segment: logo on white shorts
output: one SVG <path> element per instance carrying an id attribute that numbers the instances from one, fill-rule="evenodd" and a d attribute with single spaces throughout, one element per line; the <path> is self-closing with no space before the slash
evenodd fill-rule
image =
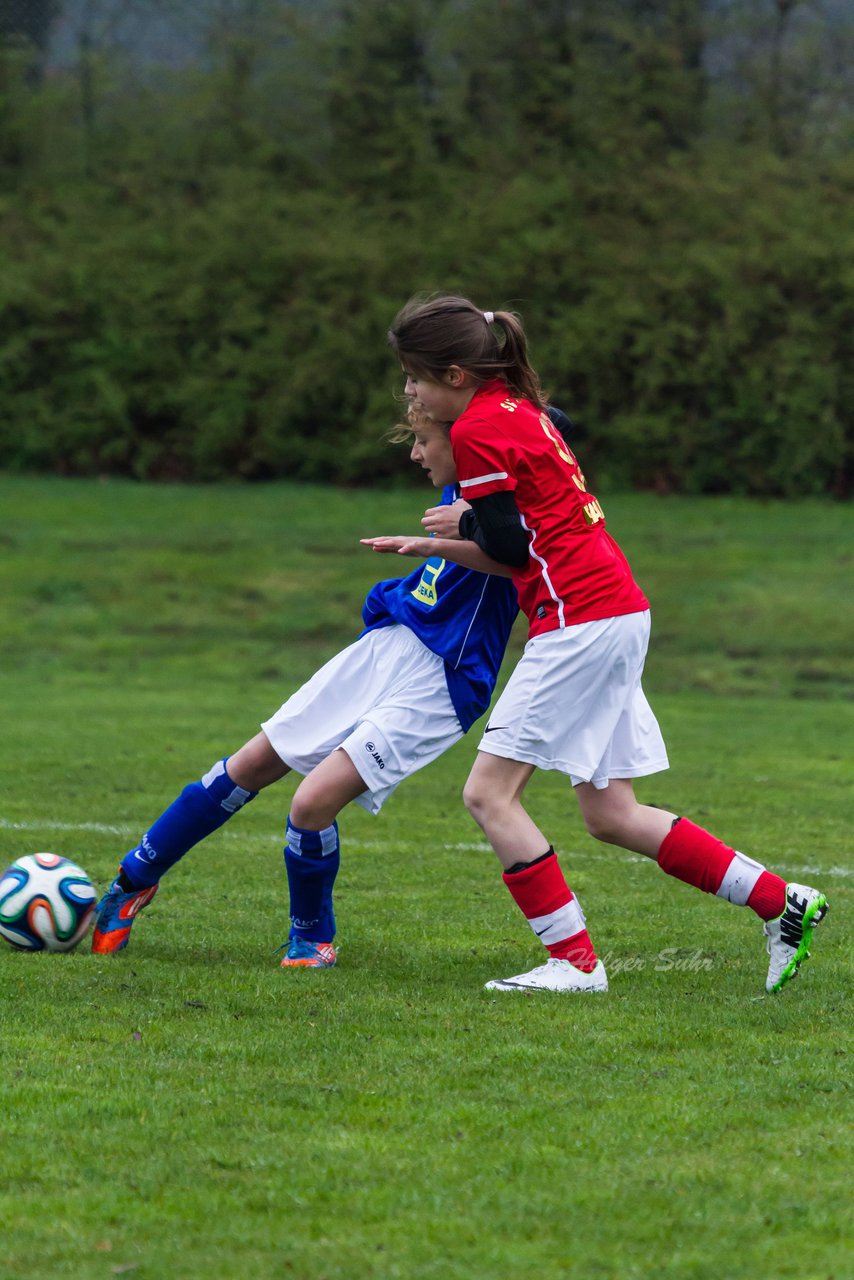
<path id="1" fill-rule="evenodd" d="M 374 743 L 369 741 L 365 745 L 366 750 L 369 752 L 378 764 L 381 770 L 385 768 L 385 763 L 382 757 L 376 748 Z"/>

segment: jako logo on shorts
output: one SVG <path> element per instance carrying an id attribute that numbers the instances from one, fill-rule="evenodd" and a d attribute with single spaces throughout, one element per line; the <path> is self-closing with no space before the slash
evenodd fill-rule
<path id="1" fill-rule="evenodd" d="M 381 770 L 385 768 L 385 763 L 379 752 L 377 750 L 374 743 L 369 741 L 365 745 L 366 750 L 368 751 L 377 762 Z"/>

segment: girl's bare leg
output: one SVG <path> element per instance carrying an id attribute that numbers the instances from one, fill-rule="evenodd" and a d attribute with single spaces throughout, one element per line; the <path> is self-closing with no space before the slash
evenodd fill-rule
<path id="1" fill-rule="evenodd" d="M 291 820 L 294 826 L 310 830 L 321 830 L 332 825 L 339 813 L 347 804 L 365 791 L 366 786 L 347 753 L 339 748 L 334 751 L 303 779 L 291 800 Z"/>
<path id="2" fill-rule="evenodd" d="M 611 779 L 606 789 L 598 790 L 590 782 L 576 785 L 575 791 L 588 832 L 597 839 L 644 855 L 655 860 L 663 841 L 671 829 L 677 815 L 668 811 L 639 803 L 635 796 L 631 779 Z"/>
<path id="3" fill-rule="evenodd" d="M 520 803 L 523 792 L 536 767 L 479 751 L 464 788 L 463 797 L 467 809 L 484 832 L 505 870 L 520 862 L 529 862 L 543 855 L 549 848 L 549 842 Z"/>
<path id="4" fill-rule="evenodd" d="M 228 759 L 227 769 L 232 781 L 249 791 L 258 791 L 284 777 L 290 770 L 275 751 L 264 733 L 260 732 Z"/>

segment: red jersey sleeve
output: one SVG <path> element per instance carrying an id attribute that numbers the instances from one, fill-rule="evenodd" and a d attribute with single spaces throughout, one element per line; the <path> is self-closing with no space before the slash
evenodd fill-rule
<path id="1" fill-rule="evenodd" d="M 464 499 L 480 498 L 499 491 L 514 491 L 518 484 L 514 473 L 512 441 L 508 439 L 495 421 L 472 416 L 459 420 L 451 430 L 451 441 L 461 494 Z"/>

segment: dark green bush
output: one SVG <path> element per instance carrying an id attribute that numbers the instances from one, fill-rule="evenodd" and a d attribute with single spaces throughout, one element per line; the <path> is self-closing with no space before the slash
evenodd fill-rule
<path id="1" fill-rule="evenodd" d="M 576 421 L 578 451 L 594 481 L 667 490 L 764 494 L 849 493 L 852 485 L 852 159 L 842 148 L 803 146 L 784 156 L 765 139 L 710 127 L 703 113 L 710 91 L 696 53 L 702 5 L 646 6 L 542 4 L 534 19 L 516 0 L 503 0 L 504 26 L 494 24 L 493 0 L 448 7 L 438 28 L 418 0 L 364 1 L 323 32 L 308 7 L 284 44 L 288 78 L 277 80 L 271 53 L 244 38 L 236 56 L 169 81 L 128 81 L 106 56 L 90 72 L 101 89 L 98 111 L 81 111 L 73 74 L 27 88 L 10 53 L 0 77 L 0 154 L 8 160 L 0 200 L 0 457 L 5 468 L 194 479 L 290 477 L 347 484 L 409 474 L 404 453 L 384 443 L 401 383 L 384 341 L 388 323 L 412 291 L 463 290 L 487 308 L 514 307 L 523 314 L 544 384 Z M 282 16 L 289 7 L 271 3 L 257 12 Z"/>

